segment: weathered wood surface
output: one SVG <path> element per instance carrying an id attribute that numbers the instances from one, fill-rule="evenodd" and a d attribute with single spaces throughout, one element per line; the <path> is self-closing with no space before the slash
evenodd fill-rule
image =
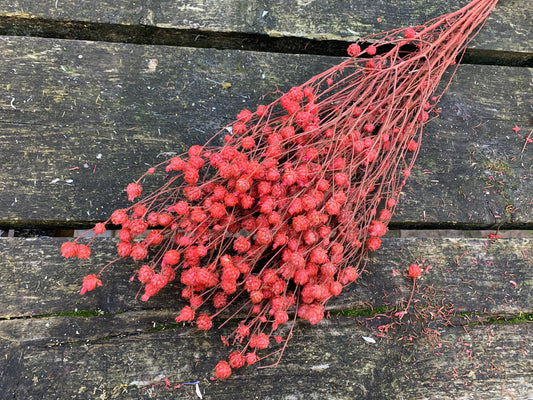
<path id="1" fill-rule="evenodd" d="M 363 36 L 405 26 L 418 25 L 430 19 L 455 10 L 466 4 L 467 0 L 454 0 L 443 2 L 424 0 L 409 2 L 394 0 L 379 2 L 368 0 L 357 1 L 257 0 L 182 0 L 178 1 L 158 0 L 133 2 L 122 0 L 83 1 L 64 0 L 41 2 L 29 0 L 18 0 L 0 3 L 0 31 L 4 34 L 32 35 L 99 40 L 128 41 L 144 43 L 224 47 L 302 52 L 331 52 L 332 48 L 344 55 L 345 42 L 356 40 Z M 533 17 L 533 6 L 529 0 L 499 1 L 483 30 L 471 45 L 476 49 L 497 50 L 505 52 L 531 52 L 530 23 Z M 275 40 L 288 37 L 290 40 Z M 338 46 L 334 41 L 343 41 Z M 295 38 L 305 39 L 298 42 Z"/>
<path id="2" fill-rule="evenodd" d="M 533 313 L 533 239 L 505 239 L 494 241 L 486 239 L 434 239 L 412 238 L 408 239 L 386 238 L 381 250 L 373 254 L 367 266 L 367 272 L 355 284 L 348 287 L 340 296 L 329 303 L 329 310 L 392 308 L 400 305 L 409 298 L 411 285 L 403 275 L 409 265 L 415 262 L 423 262 L 424 267 L 431 266 L 418 283 L 421 292 L 432 288 L 430 302 L 451 304 L 457 312 L 483 316 L 511 316 L 523 313 Z M 180 284 L 166 289 L 146 302 L 134 298 L 141 287 L 138 282 L 128 282 L 135 271 L 134 263 L 121 261 L 109 268 L 102 276 L 104 286 L 84 296 L 78 294 L 84 276 L 90 273 L 97 273 L 101 267 L 114 258 L 114 241 L 110 239 L 96 240 L 93 244 L 93 256 L 88 260 L 82 261 L 62 259 L 59 249 L 65 239 L 49 238 L 2 238 L 0 242 L 0 275 L 2 279 L 2 295 L 0 299 L 0 318 L 10 318 L 69 313 L 84 310 L 98 311 L 106 314 L 134 310 L 155 309 L 179 310 L 184 304 L 178 297 Z"/>
<path id="3" fill-rule="evenodd" d="M 4 398 L 29 399 L 148 399 L 196 398 L 195 386 L 178 385 L 185 382 L 197 382 L 204 399 L 401 399 L 531 399 L 533 384 L 531 376 L 533 369 L 533 325 L 529 323 L 447 327 L 441 330 L 434 348 L 423 338 L 412 341 L 401 335 L 380 339 L 360 325 L 361 321 L 346 317 L 331 318 L 316 326 L 299 323 L 277 369 L 246 367 L 225 381 L 212 381 L 213 367 L 218 360 L 227 356 L 228 349 L 221 345 L 219 335 L 226 333 L 225 328 L 204 333 L 193 328 L 168 324 L 173 316 L 160 313 L 138 312 L 106 317 L 62 317 L 0 321 L 0 385 Z M 366 342 L 362 336 L 375 338 L 376 343 Z"/>
<path id="4" fill-rule="evenodd" d="M 3 190 L 0 202 L 2 223 L 12 225 L 65 225 L 106 219 L 114 209 L 126 205 L 123 189 L 152 165 L 162 160 L 161 152 L 182 152 L 189 145 L 202 142 L 234 119 L 240 109 L 268 101 L 273 96 L 261 97 L 277 88 L 285 90 L 338 63 L 341 58 L 123 44 L 100 43 L 3 36 L 0 41 L 0 73 L 3 77 L 0 128 L 1 185 Z M 484 226 L 504 224 L 519 226 L 533 222 L 533 145 L 523 146 L 530 128 L 530 68 L 464 65 L 459 69 L 448 92 L 441 102 L 441 116 L 427 125 L 420 157 L 395 218 L 398 223 Z M 161 183 L 161 177 L 147 182 L 147 191 Z M 516 125 L 522 128 L 518 133 L 511 129 Z M 224 89 L 222 83 L 231 83 L 231 88 Z"/>
<path id="5" fill-rule="evenodd" d="M 229 326 L 206 333 L 172 322 L 182 303 L 172 286 L 145 303 L 135 298 L 140 284 L 129 281 L 134 268 L 123 261 L 115 264 L 103 275 L 104 287 L 83 296 L 77 295 L 84 274 L 95 272 L 115 255 L 113 239 L 97 240 L 91 261 L 63 260 L 58 252 L 63 238 L 4 238 L 0 239 L 0 398 L 28 399 L 197 398 L 194 386 L 178 384 L 197 381 L 204 398 L 306 399 L 311 398 L 346 399 L 430 398 L 435 399 L 533 399 L 533 324 L 532 239 L 433 239 L 419 238 L 386 238 L 382 248 L 369 261 L 366 274 L 327 306 L 333 316 L 314 327 L 299 321 L 278 369 L 245 368 L 225 382 L 212 381 L 214 364 L 229 354 L 219 339 Z M 72 227 L 105 219 L 113 209 L 125 205 L 123 188 L 149 166 L 162 160 L 161 152 L 181 152 L 190 144 L 202 142 L 235 117 L 237 111 L 272 99 L 274 89 L 285 90 L 338 63 L 341 58 L 302 54 L 343 55 L 346 43 L 367 34 L 421 22 L 464 5 L 467 0 L 399 2 L 357 1 L 244 0 L 46 1 L 17 0 L 0 3 L 0 34 L 50 37 L 0 37 L 0 161 L 0 225 L 10 227 Z M 467 61 L 480 64 L 496 60 L 505 66 L 462 65 L 441 104 L 442 114 L 425 128 L 422 150 L 395 217 L 396 227 L 474 228 L 501 225 L 522 229 L 533 224 L 533 146 L 523 146 L 531 128 L 531 68 L 531 26 L 533 2 L 501 0 L 468 52 Z M 381 339 L 376 328 L 410 297 L 411 282 L 401 274 L 414 261 L 430 267 L 417 282 L 414 303 L 420 312 L 455 309 L 454 327 L 432 322 L 437 334 L 429 344 L 424 336 L 411 341 L 416 321 L 411 314 Z M 154 178 L 145 188 L 157 187 L 160 180 Z M 100 43 L 59 38 L 105 40 Z M 147 43 L 151 46 L 110 42 Z M 154 44 L 189 46 L 179 48 Z"/>

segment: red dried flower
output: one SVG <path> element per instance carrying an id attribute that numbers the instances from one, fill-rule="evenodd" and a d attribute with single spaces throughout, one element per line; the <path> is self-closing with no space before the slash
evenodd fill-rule
<path id="1" fill-rule="evenodd" d="M 160 189 L 127 209 L 114 211 L 109 221 L 96 224 L 94 234 L 104 233 L 107 222 L 121 227 L 118 255 L 138 260 L 147 258 L 147 247 L 161 245 L 153 252 L 154 258 L 138 269 L 138 279 L 144 286 L 143 302 L 147 300 L 175 278 L 174 266 L 180 262 L 181 295 L 189 301 L 175 321 L 196 321 L 198 328 L 206 330 L 212 328 L 212 318 L 205 313 L 195 316 L 195 309 L 208 301 L 219 309 L 233 304 L 228 295 L 248 296 L 249 317 L 234 331 L 235 341 L 250 340 L 244 346 L 259 349 L 268 348 L 270 334 L 287 321 L 289 307 L 298 304 L 297 315 L 316 324 L 324 317 L 324 302 L 342 292 L 343 286 L 357 279 L 359 265 L 370 251 L 378 249 L 400 192 L 413 167 L 423 124 L 429 120 L 439 96 L 430 101 L 431 92 L 436 91 L 444 69 L 458 58 L 468 38 L 463 33 L 484 20 L 497 0 L 475 0 L 451 18 L 444 16 L 428 25 L 419 41 L 414 28 L 400 29 L 362 39 L 360 43 L 370 43 L 363 52 L 375 58 L 360 58 L 361 46 L 355 43 L 348 47 L 349 59 L 298 87 L 294 87 L 271 104 L 257 107 L 257 111 L 242 110 L 234 123 L 219 132 L 220 139 L 193 146 L 185 153 L 168 161 L 165 170 L 169 173 Z M 228 361 L 221 361 L 216 368 L 216 376 L 223 380 L 231 375 L 231 368 L 254 363 L 258 358 L 255 353 L 232 352 Z M 73 243 L 61 244 L 62 256 L 86 258 L 90 255 L 89 246 Z M 126 189 L 130 201 L 142 195 L 142 186 L 132 182 Z M 101 284 L 95 274 L 84 279 L 83 293 Z M 414 264 L 409 268 L 408 276 L 414 280 L 421 274 L 420 268 Z M 414 38 L 417 52 L 399 50 Z M 142 241 L 131 242 L 148 229 L 156 227 Z M 438 40 L 444 33 L 459 40 Z M 150 169 L 137 183 L 156 170 L 157 166 Z M 390 70 L 394 71 L 398 79 L 390 79 Z M 153 271 L 160 264 L 160 274 Z M 355 266 L 346 265 L 350 258 Z"/>
<path id="2" fill-rule="evenodd" d="M 331 199 L 327 201 L 325 207 L 326 212 L 330 215 L 337 215 L 339 214 L 341 209 L 341 205 L 336 201 L 332 199 Z"/>
<path id="3" fill-rule="evenodd" d="M 267 111 L 267 107 L 263 105 L 258 105 L 260 106 L 257 106 L 256 114 L 260 117 L 261 117 L 265 116 Z"/>
<path id="4" fill-rule="evenodd" d="M 240 121 L 233 123 L 232 133 L 236 135 L 243 135 L 247 130 L 246 124 L 244 122 Z"/>
<path id="5" fill-rule="evenodd" d="M 91 250 L 87 245 L 79 244 L 76 247 L 76 256 L 80 259 L 87 259 L 89 258 L 91 253 Z"/>
<path id="6" fill-rule="evenodd" d="M 367 248 L 371 251 L 375 251 L 381 247 L 381 240 L 378 238 L 380 237 L 371 237 L 367 239 L 366 244 Z"/>
<path id="7" fill-rule="evenodd" d="M 264 333 L 258 333 L 260 334 L 252 335 L 249 342 L 250 348 L 265 349 L 269 346 L 269 336 Z"/>
<path id="8" fill-rule="evenodd" d="M 196 324 L 198 328 L 198 329 L 207 331 L 208 330 L 213 326 L 212 319 L 205 313 L 201 313 L 196 320 Z"/>
<path id="9" fill-rule="evenodd" d="M 127 187 L 126 192 L 127 190 L 128 199 L 129 201 L 133 201 L 133 200 L 141 195 L 142 191 L 142 187 L 139 185 L 135 183 L 130 183 Z"/>
<path id="10" fill-rule="evenodd" d="M 348 46 L 347 52 L 350 57 L 356 57 L 360 54 L 361 50 L 360 46 L 357 44 L 353 43 Z"/>
<path id="11" fill-rule="evenodd" d="M 97 275 L 93 274 L 84 277 L 82 288 L 80 292 L 81 295 L 85 294 L 86 292 L 94 290 L 97 287 L 102 286 L 102 282 L 97 277 Z"/>
<path id="12" fill-rule="evenodd" d="M 97 223 L 94 228 L 94 231 L 95 235 L 103 234 L 106 230 L 105 225 L 104 223 Z"/>
<path id="13" fill-rule="evenodd" d="M 226 379 L 231 376 L 232 371 L 230 365 L 225 361 L 219 361 L 215 368 L 215 373 L 217 378 L 220 379 Z"/>
<path id="14" fill-rule="evenodd" d="M 146 245 L 151 246 L 156 246 L 162 243 L 164 239 L 164 237 L 160 231 L 158 230 L 153 230 L 148 233 L 148 234 L 145 240 Z"/>
<path id="15" fill-rule="evenodd" d="M 77 250 L 77 246 L 76 243 L 72 242 L 64 242 L 61 246 L 61 252 L 63 257 L 68 258 L 75 257 L 77 253 L 76 248 Z"/>
<path id="16" fill-rule="evenodd" d="M 254 353 L 247 353 L 245 357 L 248 365 L 252 365 L 259 361 L 259 360 L 258 356 Z"/>
<path id="17" fill-rule="evenodd" d="M 132 248 L 130 254 L 130 255 L 134 261 L 143 260 L 148 254 L 147 248 L 144 244 L 140 243 L 135 243 Z"/>
<path id="18" fill-rule="evenodd" d="M 358 274 L 357 270 L 353 267 L 352 266 L 348 266 L 343 269 L 339 275 L 339 281 L 342 285 L 346 285 L 354 281 L 358 278 Z"/>
<path id="19" fill-rule="evenodd" d="M 138 271 L 138 278 L 141 283 L 145 284 L 149 282 L 155 275 L 155 273 L 153 269 L 148 265 L 143 265 Z"/>
<path id="20" fill-rule="evenodd" d="M 148 227 L 148 223 L 146 221 L 139 219 L 135 219 L 130 221 L 129 225 L 129 229 L 133 235 L 139 235 L 143 233 Z"/>
<path id="21" fill-rule="evenodd" d="M 111 222 L 115 225 L 121 225 L 125 224 L 128 220 L 128 216 L 125 210 L 120 209 L 114 211 L 111 216 Z"/>
<path id="22" fill-rule="evenodd" d="M 246 359 L 244 355 L 240 352 L 238 351 L 234 351 L 228 356 L 229 361 L 229 365 L 233 368 L 241 368 L 246 363 Z"/>
<path id="23" fill-rule="evenodd" d="M 234 240 L 233 245 L 233 249 L 238 253 L 245 253 L 251 248 L 251 244 L 249 240 L 243 236 L 239 236 Z"/>
<path id="24" fill-rule="evenodd" d="M 164 254 L 162 262 L 163 265 L 168 265 L 170 266 L 175 265 L 179 262 L 180 258 L 180 254 L 179 251 L 175 250 L 169 250 Z"/>
<path id="25" fill-rule="evenodd" d="M 190 306 L 186 306 L 184 307 L 183 307 L 180 313 L 180 315 L 175 318 L 176 323 L 189 321 L 193 321 L 195 317 L 195 312 Z"/>
<path id="26" fill-rule="evenodd" d="M 404 32 L 404 36 L 406 39 L 410 39 L 415 38 L 416 34 L 415 30 L 412 28 L 406 28 Z"/>
<path id="27" fill-rule="evenodd" d="M 386 226 L 383 222 L 374 220 L 375 221 L 372 221 L 368 229 L 368 234 L 371 236 L 377 236 L 379 237 L 385 235 L 387 231 L 387 227 Z"/>
<path id="28" fill-rule="evenodd" d="M 133 246 L 131 243 L 124 241 L 122 241 L 118 243 L 117 248 L 117 252 L 120 257 L 127 258 L 130 254 Z"/>
<path id="29" fill-rule="evenodd" d="M 419 265 L 417 264 L 411 264 L 408 270 L 408 274 L 407 274 L 409 278 L 415 279 L 419 277 L 421 275 L 422 271 Z"/>

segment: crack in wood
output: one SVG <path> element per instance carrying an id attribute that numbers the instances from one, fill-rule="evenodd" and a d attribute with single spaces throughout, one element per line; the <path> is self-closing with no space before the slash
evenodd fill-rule
<path id="1" fill-rule="evenodd" d="M 188 29 L 165 28 L 143 25 L 127 25 L 103 23 L 70 21 L 66 22 L 56 21 L 40 18 L 31 18 L 12 16 L 0 16 L 0 35 L 29 36 L 76 40 L 89 40 L 93 41 L 203 48 L 214 48 L 224 50 L 234 49 L 261 52 L 334 56 L 346 56 L 346 48 L 352 41 L 336 40 L 323 40 L 294 36 L 272 36 L 267 34 L 240 32 L 228 32 Z M 518 52 L 481 49 L 467 49 L 461 61 L 462 64 L 496 65 L 502 66 L 533 67 L 533 52 Z M 364 48 L 368 43 L 361 43 Z"/>

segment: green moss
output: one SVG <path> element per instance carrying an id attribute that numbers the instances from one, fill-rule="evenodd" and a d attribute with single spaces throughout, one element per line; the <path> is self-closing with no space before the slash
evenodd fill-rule
<path id="1" fill-rule="evenodd" d="M 394 310 L 391 308 L 381 307 L 370 309 L 359 309 L 356 307 L 351 309 L 345 310 L 341 310 L 329 313 L 333 316 L 344 316 L 351 317 L 370 316 L 380 314 L 384 314 L 392 312 Z"/>
<path id="2" fill-rule="evenodd" d="M 149 329 L 151 331 L 157 331 L 168 330 L 177 328 L 180 324 L 174 323 L 170 323 L 168 324 L 159 324 Z"/>
<path id="3" fill-rule="evenodd" d="M 505 317 L 489 317 L 487 320 L 488 323 L 497 324 L 511 324 L 516 323 L 533 322 L 533 313 L 526 314 L 522 313 L 521 313 L 517 315 L 509 318 Z"/>
<path id="4" fill-rule="evenodd" d="M 63 316 L 72 317 L 70 316 L 79 317 L 85 317 L 83 318 L 95 316 L 104 315 L 104 311 L 88 310 L 79 310 L 77 311 L 69 312 L 57 313 L 47 314 L 43 314 L 35 316 L 32 316 L 32 318 L 38 318 L 61 317 L 65 317 Z"/>
<path id="5" fill-rule="evenodd" d="M 474 312 L 470 313 L 458 313 L 457 316 L 459 317 L 463 317 L 469 321 L 468 324 L 470 326 L 482 324 L 511 324 L 533 322 L 533 313 L 520 313 L 516 315 L 512 316 L 506 316 L 490 315 L 479 313 Z"/>
<path id="6" fill-rule="evenodd" d="M 487 161 L 487 162 L 485 166 L 486 169 L 494 173 L 494 174 L 501 175 L 511 176 L 512 172 L 511 167 L 506 163 L 500 160 L 497 160 L 493 162 Z"/>

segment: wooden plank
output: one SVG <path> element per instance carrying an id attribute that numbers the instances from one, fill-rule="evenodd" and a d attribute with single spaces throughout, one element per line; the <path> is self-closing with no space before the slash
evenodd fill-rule
<path id="1" fill-rule="evenodd" d="M 346 1 L 259 0 L 253 2 L 237 0 L 204 0 L 182 1 L 158 0 L 147 2 L 138 2 L 103 0 L 96 3 L 89 0 L 75 1 L 37 2 L 28 0 L 0 4 L 0 30 L 7 34 L 38 34 L 48 36 L 78 38 L 83 37 L 95 40 L 134 41 L 145 43 L 174 44 L 200 46 L 261 48 L 266 42 L 272 51 L 279 41 L 268 39 L 291 38 L 309 39 L 297 42 L 297 49 L 288 41 L 283 41 L 279 50 L 302 52 L 329 50 L 310 40 L 327 41 L 329 47 L 333 46 L 331 41 L 353 41 L 366 35 L 401 27 L 421 24 L 430 19 L 462 7 L 468 1 L 462 0 L 439 2 L 424 0 L 408 3 L 397 0 L 392 0 L 385 3 L 368 0 Z M 485 27 L 473 44 L 476 49 L 501 50 L 507 52 L 531 52 L 529 28 L 533 9 L 530 1 L 520 0 L 512 2 L 501 2 L 497 5 Z M 336 48 L 346 47 L 344 43 Z"/>
<path id="2" fill-rule="evenodd" d="M 178 326 L 155 329 L 160 323 L 165 324 L 164 315 L 141 314 L 84 318 L 63 317 L 24 320 L 0 321 L 0 385 L 7 396 L 26 399 L 39 398 L 76 398 L 127 399 L 152 398 L 164 399 L 196 397 L 195 386 L 179 384 L 196 382 L 205 399 L 231 398 L 236 399 L 325 398 L 342 399 L 427 398 L 431 392 L 431 399 L 467 398 L 486 399 L 500 398 L 529 399 L 533 390 L 531 375 L 533 368 L 533 325 L 529 323 L 449 327 L 440 332 L 435 348 L 424 339 L 410 341 L 401 336 L 380 339 L 353 319 L 345 317 L 332 318 L 316 326 L 299 323 L 278 367 L 263 369 L 244 367 L 225 381 L 213 381 L 213 368 L 217 361 L 226 357 L 230 350 L 221 345 L 219 335 L 226 333 L 225 329 L 200 332 L 194 328 Z M 375 338 L 376 343 L 366 342 L 362 336 Z M 276 360 L 263 360 L 263 365 Z"/>
<path id="3" fill-rule="evenodd" d="M 412 286 L 404 274 L 409 265 L 415 262 L 423 263 L 424 267 L 431 266 L 418 283 L 417 298 L 433 307 L 439 304 L 453 306 L 456 312 L 483 316 L 508 316 L 533 312 L 532 239 L 504 239 L 496 241 L 481 239 L 463 239 L 385 238 L 381 249 L 371 256 L 365 275 L 328 304 L 329 310 L 392 308 L 401 306 L 408 300 Z M 83 261 L 62 259 L 59 249 L 65 239 L 53 238 L 1 238 L 0 243 L 0 274 L 3 278 L 0 300 L 0 318 L 9 318 L 55 314 L 70 314 L 85 311 L 100 312 L 106 314 L 147 309 L 179 310 L 185 304 L 175 292 L 181 290 L 179 283 L 167 288 L 145 303 L 135 296 L 141 288 L 138 282 L 128 282 L 136 269 L 130 262 L 120 261 L 108 269 L 101 278 L 105 286 L 83 296 L 78 295 L 84 275 L 97 272 L 115 257 L 115 241 L 106 237 L 93 242 L 91 259 Z"/>
<path id="4" fill-rule="evenodd" d="M 4 77 L 0 124 L 0 152 L 3 167 L 0 172 L 3 194 L 0 198 L 1 221 L 8 226 L 62 226 L 105 220 L 114 209 L 126 205 L 123 189 L 152 165 L 162 160 L 162 152 L 182 152 L 190 144 L 201 143 L 234 118 L 243 106 L 252 108 L 272 98 L 272 89 L 285 90 L 338 63 L 342 59 L 314 56 L 130 45 L 17 37 L 3 37 L 0 41 L 0 74 Z M 442 116 L 426 126 L 421 156 L 397 213 L 396 222 L 481 226 L 505 224 L 518 226 L 533 222 L 532 145 L 522 151 L 530 125 L 530 70 L 525 68 L 465 65 L 460 67 L 447 95 L 442 100 Z M 162 183 L 160 176 L 146 183 L 146 192 Z M 231 83 L 231 89 L 224 89 L 224 82 Z M 516 125 L 522 128 L 519 133 L 511 129 Z"/>

